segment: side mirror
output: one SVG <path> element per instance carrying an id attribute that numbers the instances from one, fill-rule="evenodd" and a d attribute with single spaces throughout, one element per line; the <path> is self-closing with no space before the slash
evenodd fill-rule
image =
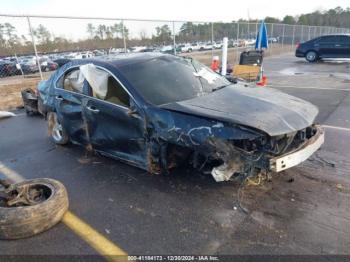
<path id="1" fill-rule="evenodd" d="M 134 108 L 129 108 L 128 113 L 129 117 L 130 116 L 138 115 L 138 113 L 136 109 Z"/>
<path id="2" fill-rule="evenodd" d="M 136 117 L 139 118 L 140 116 L 140 114 L 137 107 L 132 99 L 130 99 L 129 104 L 130 107 L 129 108 L 127 112 L 128 116 Z"/>

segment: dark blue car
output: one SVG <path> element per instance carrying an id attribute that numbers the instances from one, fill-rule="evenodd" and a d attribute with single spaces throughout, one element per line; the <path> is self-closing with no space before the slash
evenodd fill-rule
<path id="1" fill-rule="evenodd" d="M 50 135 L 56 144 L 65 144 L 69 141 L 108 156 L 122 160 L 153 173 L 167 173 L 173 168 L 181 164 L 190 164 L 201 170 L 210 169 L 215 181 L 224 181 L 233 178 L 244 178 L 262 171 L 280 171 L 298 164 L 306 159 L 322 145 L 324 136 L 323 129 L 313 124 L 318 111 L 315 106 L 302 100 L 269 88 L 250 87 L 243 83 L 233 84 L 207 67 L 189 58 L 183 58 L 165 54 L 144 53 L 140 54 L 127 54 L 96 60 L 76 60 L 66 64 L 56 71 L 50 79 L 39 84 L 39 100 L 40 110 L 47 117 Z"/>
<path id="2" fill-rule="evenodd" d="M 350 35 L 344 34 L 342 35 L 326 35 L 315 38 L 303 43 L 298 44 L 297 48 L 295 53 L 296 57 L 304 57 L 307 61 L 311 62 L 315 62 L 324 58 L 350 58 Z"/>

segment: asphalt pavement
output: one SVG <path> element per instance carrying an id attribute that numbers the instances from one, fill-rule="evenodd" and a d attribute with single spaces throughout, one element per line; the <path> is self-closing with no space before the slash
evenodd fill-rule
<path id="1" fill-rule="evenodd" d="M 288 54 L 266 58 L 264 64 L 269 86 L 307 100 L 319 107 L 320 113 L 316 121 L 326 126 L 326 140 L 324 146 L 311 159 L 300 165 L 278 174 L 273 174 L 272 181 L 259 186 L 241 186 L 235 182 L 216 183 L 210 175 L 200 174 L 188 168 L 179 169 L 166 176 L 151 175 L 141 170 L 111 159 L 88 153 L 78 146 L 55 146 L 48 137 L 46 121 L 39 117 L 27 117 L 23 111 L 18 111 L 18 116 L 0 121 L 0 164 L 26 178 L 47 177 L 60 180 L 68 190 L 71 211 L 101 234 L 130 254 L 156 255 L 161 254 L 344 254 L 350 254 L 350 162 L 349 158 L 350 148 L 350 78 L 350 61 L 339 62 L 329 61 L 312 64 Z M 12 241 L 0 241 L 1 254 L 77 255 L 98 254 L 93 248 L 61 222 L 48 231 L 27 239 Z M 0 168 L 0 178 L 6 177 Z"/>

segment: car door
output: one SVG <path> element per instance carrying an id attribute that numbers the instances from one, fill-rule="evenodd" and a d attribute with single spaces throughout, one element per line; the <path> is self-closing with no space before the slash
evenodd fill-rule
<path id="1" fill-rule="evenodd" d="M 91 144 L 95 150 L 133 163 L 137 165 L 145 165 L 145 157 L 146 153 L 144 120 L 140 113 L 139 109 L 130 95 L 115 76 L 100 67 L 96 69 L 100 75 L 98 79 L 102 79 L 101 74 L 105 74 L 106 79 L 98 83 L 88 80 L 90 87 L 90 97 L 84 105 L 84 114 L 87 122 L 89 139 Z M 97 77 L 93 77 L 95 80 Z"/>
<path id="2" fill-rule="evenodd" d="M 338 36 L 337 37 L 337 44 L 336 42 L 337 56 L 340 58 L 350 58 L 350 36 L 346 35 L 340 35 Z"/>
<path id="3" fill-rule="evenodd" d="M 87 100 L 87 98 L 83 93 L 83 87 L 86 82 L 81 76 L 79 67 L 73 67 L 75 68 L 70 68 L 65 71 L 55 84 L 55 107 L 57 116 L 59 121 L 63 126 L 67 132 L 69 136 L 71 141 L 80 144 L 84 145 L 88 143 L 86 124 L 82 115 L 83 111 L 83 106 L 84 100 Z"/>
<path id="4" fill-rule="evenodd" d="M 332 35 L 328 36 L 324 36 L 320 38 L 317 42 L 315 42 L 314 46 L 316 49 L 316 50 L 320 56 L 325 58 L 326 57 L 332 58 L 333 57 L 337 57 L 336 42 L 336 37 Z"/>

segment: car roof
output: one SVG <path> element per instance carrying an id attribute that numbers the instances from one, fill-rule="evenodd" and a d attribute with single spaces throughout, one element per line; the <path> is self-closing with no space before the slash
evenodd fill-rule
<path id="1" fill-rule="evenodd" d="M 174 57 L 175 60 L 175 56 L 168 54 L 164 54 L 156 52 L 151 52 L 147 53 L 134 53 L 118 54 L 114 55 L 102 56 L 94 59 L 109 63 L 116 67 L 121 67 L 127 65 L 144 62 L 150 60 L 157 58 L 164 57 Z"/>
<path id="2" fill-rule="evenodd" d="M 330 34 L 328 35 L 323 35 L 319 37 L 323 38 L 322 37 L 337 36 L 346 36 L 350 37 L 350 34 Z"/>

